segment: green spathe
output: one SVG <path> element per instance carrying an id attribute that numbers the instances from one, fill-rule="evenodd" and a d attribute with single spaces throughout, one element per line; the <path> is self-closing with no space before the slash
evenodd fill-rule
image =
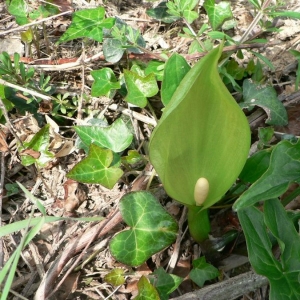
<path id="1" fill-rule="evenodd" d="M 181 82 L 169 103 L 166 107 L 159 123 L 152 134 L 150 142 L 150 160 L 159 175 L 167 193 L 173 198 L 180 202 L 189 206 L 196 205 L 194 198 L 194 188 L 197 181 L 201 176 L 209 181 L 209 193 L 203 204 L 203 208 L 207 208 L 220 200 L 237 178 L 246 161 L 250 146 L 250 131 L 247 119 L 223 83 L 217 71 L 217 64 L 222 52 L 223 45 L 213 50 L 196 64 L 187 74 Z"/>

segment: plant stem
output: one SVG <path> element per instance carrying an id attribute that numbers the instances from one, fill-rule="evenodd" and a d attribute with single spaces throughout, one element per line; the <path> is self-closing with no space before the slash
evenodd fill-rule
<path id="1" fill-rule="evenodd" d="M 192 206 L 188 207 L 188 224 L 191 236 L 193 237 L 195 241 L 199 243 L 207 239 L 210 231 L 210 224 L 208 212 L 208 209 L 203 209 L 202 206 Z"/>

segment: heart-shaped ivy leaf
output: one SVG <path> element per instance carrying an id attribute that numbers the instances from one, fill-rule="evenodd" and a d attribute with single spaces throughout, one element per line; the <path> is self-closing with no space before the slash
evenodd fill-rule
<path id="1" fill-rule="evenodd" d="M 124 76 L 128 92 L 127 96 L 126 96 L 125 100 L 141 108 L 147 106 L 147 97 L 151 97 L 157 94 L 158 90 L 157 81 L 156 83 L 155 75 L 152 73 L 144 77 L 143 77 L 136 73 L 128 70 L 124 70 Z"/>
<path id="2" fill-rule="evenodd" d="M 230 7 L 230 3 L 225 1 L 222 1 L 217 4 L 215 4 L 215 0 L 205 0 L 203 5 L 206 11 L 209 18 L 209 20 L 213 29 L 214 30 L 218 29 L 226 20 L 233 18 L 233 15 Z"/>
<path id="3" fill-rule="evenodd" d="M 157 200 L 151 193 L 143 191 L 129 193 L 124 196 L 120 203 L 120 211 L 124 220 L 131 228 L 122 232 L 117 234 L 112 240 L 110 244 L 110 249 L 113 256 L 119 261 L 127 265 L 136 266 L 140 265 L 148 259 L 152 255 L 163 249 L 175 241 L 178 229 L 178 226 L 176 222 L 162 207 Z"/>
<path id="4" fill-rule="evenodd" d="M 114 73 L 111 68 L 103 68 L 99 70 L 91 71 L 92 76 L 95 80 L 94 84 L 93 82 L 91 93 L 94 97 L 107 95 L 112 89 L 118 89 L 121 87 L 119 82 L 117 80 Z"/>
<path id="5" fill-rule="evenodd" d="M 113 159 L 113 152 L 110 150 L 101 148 L 91 143 L 88 156 L 76 165 L 67 175 L 68 178 L 81 182 L 86 183 L 97 183 L 103 185 L 104 187 L 111 188 L 114 186 L 123 174 L 123 171 L 119 168 L 111 166 Z"/>
<path id="6" fill-rule="evenodd" d="M 132 134 L 122 119 L 119 118 L 111 125 L 107 127 L 93 126 L 75 126 L 74 128 L 76 132 L 82 141 L 85 146 L 86 151 L 92 143 L 101 147 L 107 148 L 117 153 L 122 151 L 126 149 L 131 143 L 133 138 Z"/>

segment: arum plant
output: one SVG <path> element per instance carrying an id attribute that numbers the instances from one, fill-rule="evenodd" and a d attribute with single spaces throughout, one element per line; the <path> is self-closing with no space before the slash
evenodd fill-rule
<path id="1" fill-rule="evenodd" d="M 213 50 L 196 64 L 186 75 L 179 85 L 166 107 L 160 120 L 151 137 L 149 148 L 150 159 L 162 182 L 166 191 L 170 196 L 188 207 L 188 221 L 190 232 L 194 239 L 199 242 L 207 238 L 210 228 L 208 208 L 220 200 L 221 198 L 236 180 L 246 161 L 250 146 L 250 131 L 247 119 L 223 83 L 217 71 L 217 64 L 222 52 L 223 45 Z"/>

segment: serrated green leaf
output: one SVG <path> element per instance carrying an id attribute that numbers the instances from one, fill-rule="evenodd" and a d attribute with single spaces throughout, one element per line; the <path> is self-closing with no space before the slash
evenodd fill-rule
<path id="1" fill-rule="evenodd" d="M 176 53 L 174 53 L 168 60 L 165 66 L 163 80 L 161 90 L 161 99 L 164 105 L 166 106 L 170 101 L 174 93 L 182 80 L 187 73 L 191 68 L 184 58 L 180 55 Z"/>
<path id="2" fill-rule="evenodd" d="M 154 73 L 152 73 L 144 77 L 140 76 L 136 73 L 132 72 L 128 70 L 124 70 L 124 74 L 125 82 L 127 87 L 128 93 L 125 99 L 126 101 L 135 105 L 142 108 L 147 105 L 147 97 L 151 97 L 158 93 L 158 88 Z"/>
<path id="3" fill-rule="evenodd" d="M 119 208 L 124 220 L 124 221 L 132 228 L 119 233 L 111 240 L 110 247 L 112 255 L 119 261 L 128 265 L 135 266 L 141 265 L 144 262 L 152 255 L 163 249 L 175 241 L 177 233 L 178 227 L 175 221 L 162 207 L 154 196 L 148 192 L 141 191 L 139 192 L 133 192 L 125 195 L 120 202 Z"/>
<path id="4" fill-rule="evenodd" d="M 101 68 L 103 69 L 92 71 L 91 70 L 91 75 L 95 80 L 92 85 L 91 94 L 94 97 L 108 95 L 111 90 L 115 89 L 119 89 L 121 86 L 119 82 L 117 80 L 114 73 L 111 68 Z"/>
<path id="5" fill-rule="evenodd" d="M 275 89 L 271 86 L 266 86 L 264 87 L 249 80 L 244 80 L 243 85 L 243 96 L 244 102 L 240 104 L 243 108 L 253 108 L 254 106 L 258 106 L 264 109 L 268 116 L 266 123 L 270 125 L 283 126 L 287 125 L 288 121 L 287 113 L 285 107 L 278 98 Z"/>
<path id="6" fill-rule="evenodd" d="M 211 25 L 213 29 L 213 30 L 217 30 L 226 20 L 233 18 L 232 12 L 230 7 L 230 3 L 225 1 L 222 1 L 217 4 L 215 4 L 215 0 L 205 0 L 203 5 L 208 16 Z"/>
<path id="7" fill-rule="evenodd" d="M 284 193 L 292 182 L 300 183 L 300 140 L 295 145 L 288 141 L 282 141 L 276 145 L 273 150 L 270 159 L 270 164 L 266 172 L 246 191 L 242 194 L 238 200 L 234 203 L 233 208 L 237 211 L 254 204 L 258 202 L 278 197 Z"/>
<path id="8" fill-rule="evenodd" d="M 102 7 L 98 7 L 94 9 L 87 9 L 76 12 L 73 15 L 71 24 L 67 30 L 61 37 L 57 43 L 61 43 L 75 39 L 85 37 L 87 37 L 99 42 L 102 42 L 103 38 L 103 28 L 109 29 L 113 26 L 115 21 L 114 18 L 105 18 L 105 9 Z"/>
<path id="9" fill-rule="evenodd" d="M 207 208 L 217 202 L 224 195 L 234 182 L 241 171 L 247 158 L 250 145 L 250 131 L 247 119 L 224 85 L 217 70 L 217 63 L 223 49 L 219 46 L 198 62 L 187 74 L 181 82 L 169 103 L 165 108 L 162 116 L 157 126 L 152 134 L 149 147 L 150 159 L 162 182 L 167 193 L 176 200 L 187 205 L 196 205 L 194 197 L 195 184 L 200 177 L 207 178 L 210 187 L 208 195 L 202 207 Z M 233 148 L 240 151 L 232 151 Z"/>
<path id="10" fill-rule="evenodd" d="M 162 267 L 160 267 L 154 271 L 152 275 L 156 275 L 156 278 L 150 278 L 150 282 L 155 286 L 159 294 L 161 300 L 165 300 L 169 299 L 168 296 L 170 294 L 174 291 L 176 290 L 183 280 L 184 279 L 180 277 L 172 274 L 167 273 Z"/>
<path id="11" fill-rule="evenodd" d="M 113 269 L 112 271 L 105 275 L 104 280 L 109 283 L 115 286 L 118 286 L 124 284 L 125 282 L 124 270 L 122 269 L 120 269 L 116 268 L 118 269 Z"/>
<path id="12" fill-rule="evenodd" d="M 73 126 L 76 132 L 85 146 L 88 148 L 92 143 L 100 147 L 107 148 L 117 153 L 122 151 L 126 149 L 131 143 L 133 138 L 132 134 L 122 119 L 119 118 L 111 125 L 107 127 L 93 126 Z"/>
<path id="13" fill-rule="evenodd" d="M 190 273 L 189 275 L 190 279 L 194 282 L 200 287 L 204 286 L 205 281 L 213 279 L 219 276 L 220 273 L 219 270 L 210 264 L 207 263 L 205 257 L 203 256 L 193 261 L 193 268 Z"/>
<path id="14" fill-rule="evenodd" d="M 111 166 L 113 161 L 113 154 L 111 150 L 101 148 L 91 143 L 88 156 L 76 165 L 67 175 L 67 177 L 80 182 L 85 183 L 97 183 L 102 185 L 107 188 L 111 189 L 117 182 L 123 174 L 123 171 L 119 168 Z"/>
<path id="15" fill-rule="evenodd" d="M 160 300 L 159 295 L 155 288 L 149 283 L 148 279 L 144 276 L 142 276 L 139 281 L 138 284 L 138 296 L 133 299 L 136 300 Z"/>

